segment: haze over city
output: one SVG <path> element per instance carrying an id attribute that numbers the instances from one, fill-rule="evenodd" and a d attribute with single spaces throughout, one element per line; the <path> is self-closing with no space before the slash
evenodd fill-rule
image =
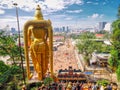
<path id="1" fill-rule="evenodd" d="M 68 26 L 84 28 L 91 27 L 96 27 L 98 22 L 102 22 L 104 21 L 110 23 L 112 23 L 115 19 L 116 21 L 118 7 L 120 2 L 120 0 L 0 0 L 0 20 L 1 20 L 0 24 L 0 28 L 2 28 L 8 25 L 12 27 L 17 27 L 16 18 L 16 12 L 15 7 L 13 4 L 13 3 L 17 3 L 18 5 L 18 10 L 20 26 L 21 30 L 23 28 L 23 24 L 28 20 L 33 19 L 34 13 L 36 6 L 37 5 L 39 4 L 42 10 L 42 11 L 44 18 L 45 19 L 49 19 L 52 21 L 53 25 L 53 27 L 64 26 Z"/>

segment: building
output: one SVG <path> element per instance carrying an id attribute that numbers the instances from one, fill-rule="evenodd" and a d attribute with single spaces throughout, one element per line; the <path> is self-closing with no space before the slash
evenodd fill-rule
<path id="1" fill-rule="evenodd" d="M 105 26 L 107 23 L 108 22 L 99 22 L 99 30 L 104 30 Z"/>
<path id="2" fill-rule="evenodd" d="M 54 28 L 54 32 L 64 32 L 68 33 L 70 30 L 68 26 L 64 26 L 60 27 L 56 27 Z"/>
<path id="3" fill-rule="evenodd" d="M 12 27 L 10 31 L 11 31 L 11 35 L 19 34 L 18 33 L 16 29 Z"/>
<path id="4" fill-rule="evenodd" d="M 95 37 L 98 38 L 103 38 L 104 36 L 104 34 L 95 34 Z"/>
<path id="5" fill-rule="evenodd" d="M 110 53 L 105 52 L 107 53 L 103 52 L 105 53 L 96 53 L 95 51 L 92 55 L 91 62 L 92 65 L 97 65 L 101 67 L 107 67 L 108 63 L 108 60 L 110 56 Z"/>
<path id="6" fill-rule="evenodd" d="M 110 32 L 111 32 L 112 28 L 111 23 L 106 23 L 104 29 L 105 31 Z"/>
<path id="7" fill-rule="evenodd" d="M 65 81 L 78 82 L 86 82 L 87 80 L 87 75 L 80 71 L 82 70 L 78 69 L 78 70 L 72 68 L 72 65 L 71 67 L 70 65 L 68 69 L 63 69 L 65 70 L 61 69 L 59 70 L 58 75 L 57 77 L 59 81 Z"/>

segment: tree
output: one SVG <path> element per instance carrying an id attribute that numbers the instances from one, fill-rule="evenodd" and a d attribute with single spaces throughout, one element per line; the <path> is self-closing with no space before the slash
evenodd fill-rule
<path id="1" fill-rule="evenodd" d="M 119 20 L 120 18 L 120 6 L 119 4 L 118 10 L 118 14 L 117 15 Z"/>
<path id="2" fill-rule="evenodd" d="M 96 33 L 98 34 L 106 34 L 108 32 L 104 30 L 101 30 Z"/>
<path id="3" fill-rule="evenodd" d="M 2 62 L 1 62 L 2 66 L 0 66 L 0 68 L 0 69 L 4 69 L 4 73 L 3 70 L 0 70 L 0 74 L 1 72 L 0 78 L 0 82 L 2 89 L 3 90 L 7 90 L 3 88 L 5 88 L 9 86 L 9 85 L 4 85 L 7 83 L 8 84 L 13 83 L 10 85 L 15 85 L 14 86 L 13 88 L 15 88 L 15 86 L 19 85 L 18 84 L 21 80 L 20 81 L 21 74 L 22 76 L 22 71 L 20 67 L 15 65 L 10 66 L 6 65 Z M 18 79 L 19 77 L 19 80 L 16 79 Z M 10 89 L 13 90 L 14 90 L 14 89 Z M 15 82 L 16 82 L 16 83 L 15 84 Z M 17 89 L 15 89 L 15 90 L 16 90 Z"/>
<path id="4" fill-rule="evenodd" d="M 13 65 L 12 66 L 4 65 L 4 63 L 0 62 L 0 83 L 4 89 L 4 87 L 8 87 L 3 85 L 6 83 L 9 83 L 10 81 L 14 81 L 13 78 L 16 74 L 17 75 L 22 79 L 21 74 L 22 76 L 22 71 L 20 67 L 19 66 L 21 65 L 17 66 L 16 65 L 16 60 L 18 60 L 19 62 L 20 58 L 20 54 L 19 49 L 20 49 L 16 42 L 18 37 L 17 35 L 11 35 L 13 36 L 7 35 L 6 35 L 5 31 L 0 31 L 0 56 L 10 56 L 10 60 L 11 58 L 13 62 Z M 23 48 L 21 48 L 22 53 L 23 55 Z M 18 82 L 21 81 L 20 79 Z"/>
<path id="5" fill-rule="evenodd" d="M 120 68 L 119 70 L 120 66 L 120 7 L 119 5 L 118 12 L 118 19 L 112 23 L 113 32 L 112 35 L 112 45 L 111 56 L 109 60 L 109 64 L 112 68 L 113 69 L 114 67 L 114 71 L 116 71 L 118 81 L 120 81 Z"/>
<path id="6" fill-rule="evenodd" d="M 112 68 L 113 71 L 116 70 L 116 69 L 118 66 L 119 65 L 118 60 L 118 51 L 117 51 L 113 49 L 112 51 L 111 49 L 111 56 L 108 63 L 109 63 L 109 64 Z"/>
<path id="7" fill-rule="evenodd" d="M 81 53 L 82 54 L 87 65 L 90 65 L 90 60 L 92 56 L 92 53 L 95 51 L 100 53 L 103 52 L 110 52 L 111 48 L 111 46 L 106 46 L 108 45 L 102 44 L 104 43 L 100 41 L 96 41 L 95 35 L 92 33 L 86 32 L 88 33 L 84 33 L 79 36 L 79 42 L 78 40 L 77 45 L 79 53 Z"/>
<path id="8" fill-rule="evenodd" d="M 95 41 L 90 39 L 95 39 L 95 35 L 92 33 L 86 32 L 82 34 L 79 36 L 79 40 L 81 41 L 78 41 L 77 46 L 80 54 L 81 53 L 82 53 L 84 58 L 87 65 L 90 65 L 90 61 L 89 61 L 92 55 L 92 53 L 95 49 L 94 45 L 95 43 Z M 97 47 L 96 48 L 97 50 Z"/>
<path id="9" fill-rule="evenodd" d="M 0 61 L 0 76 L 6 71 L 9 69 L 9 66 L 7 65 L 2 61 Z"/>
<path id="10" fill-rule="evenodd" d="M 46 85 L 50 85 L 53 81 L 54 80 L 50 77 L 48 77 L 44 79 L 44 84 Z"/>
<path id="11" fill-rule="evenodd" d="M 119 77 L 120 73 L 120 65 L 119 65 L 116 71 L 117 76 L 117 80 L 120 81 L 120 75 Z"/>
<path id="12" fill-rule="evenodd" d="M 2 31 L 0 33 L 0 55 L 3 56 L 8 56 L 6 55 L 10 56 L 10 59 L 12 59 L 13 63 L 16 64 L 15 62 L 16 60 L 20 60 L 20 56 L 19 47 L 16 43 L 17 39 L 17 36 L 15 35 L 11 36 L 9 35 L 5 35 L 5 33 L 6 32 Z M 23 54 L 23 50 L 22 48 L 22 52 Z"/>

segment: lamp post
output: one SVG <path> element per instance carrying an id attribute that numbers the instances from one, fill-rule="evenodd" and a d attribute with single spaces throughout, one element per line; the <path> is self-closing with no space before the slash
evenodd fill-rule
<path id="1" fill-rule="evenodd" d="M 22 56 L 21 45 L 20 32 L 19 19 L 18 14 L 18 10 L 17 6 L 18 4 L 17 3 L 13 3 L 13 4 L 16 8 L 16 16 L 17 20 L 18 32 L 18 42 L 20 55 L 21 61 L 21 65 L 23 76 L 23 80 L 24 84 L 26 84 L 25 77 L 24 69 L 23 64 L 23 60 Z"/>

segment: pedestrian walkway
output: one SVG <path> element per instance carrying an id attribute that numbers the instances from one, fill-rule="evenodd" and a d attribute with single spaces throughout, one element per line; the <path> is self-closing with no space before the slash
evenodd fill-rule
<path id="1" fill-rule="evenodd" d="M 73 69 L 78 69 L 77 59 L 76 58 L 73 45 L 72 44 L 70 39 L 66 41 L 65 41 L 64 45 L 60 46 L 59 46 L 57 51 L 54 51 L 54 55 L 53 60 L 54 62 L 53 64 L 54 68 L 53 66 L 54 69 L 55 74 L 56 73 L 61 69 L 66 69 L 70 66 L 72 66 Z"/>

